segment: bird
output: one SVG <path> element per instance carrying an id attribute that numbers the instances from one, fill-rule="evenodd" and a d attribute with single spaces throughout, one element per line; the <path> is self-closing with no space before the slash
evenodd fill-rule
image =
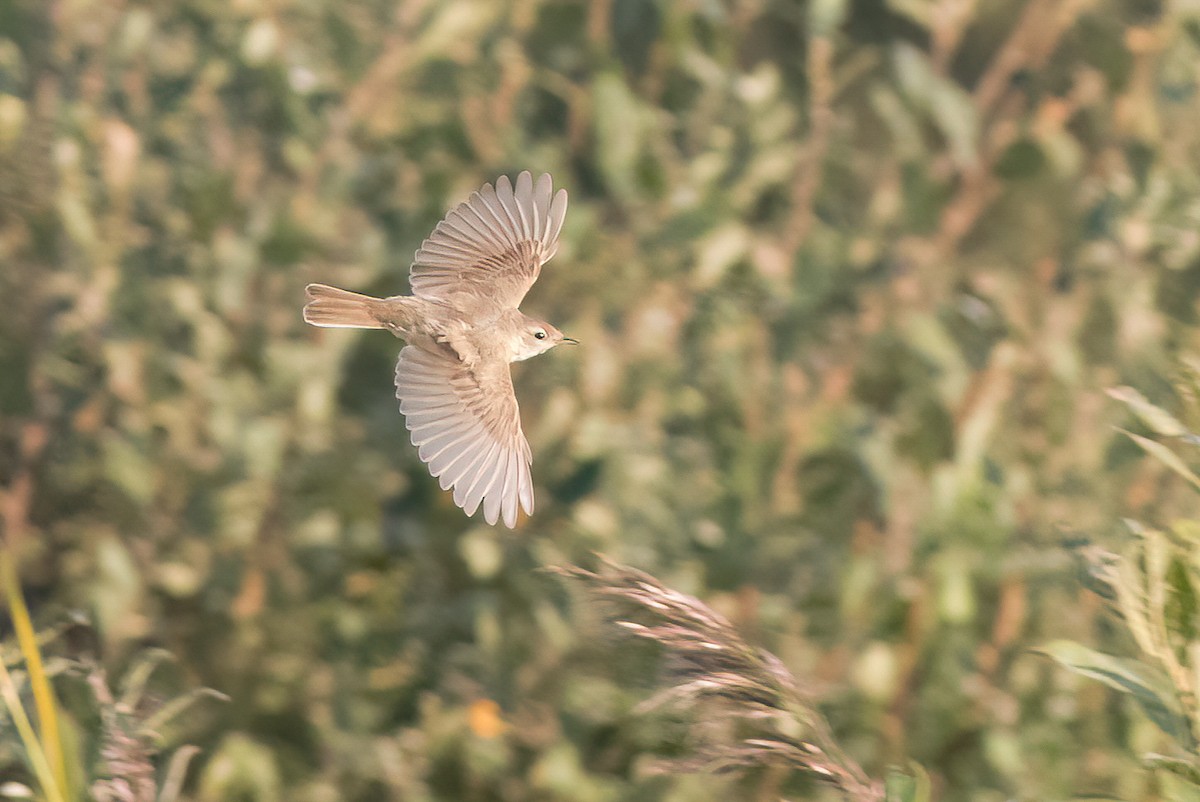
<path id="1" fill-rule="evenodd" d="M 544 266 L 555 254 L 567 207 L 567 190 L 554 191 L 551 175 L 543 174 L 535 181 L 527 170 L 512 183 L 506 175 L 484 185 L 446 215 L 416 252 L 410 270 L 411 294 L 377 298 L 322 284 L 308 284 L 302 319 L 317 327 L 387 330 L 405 341 L 395 368 L 396 398 L 419 456 L 443 490 L 452 490 L 454 503 L 472 517 L 480 507 L 489 526 L 501 519 L 508 528 L 515 528 L 520 506 L 528 516 L 534 512 L 531 448 L 523 432 L 509 364 L 539 355 L 563 343 L 578 344 L 549 323 L 517 309 Z"/>

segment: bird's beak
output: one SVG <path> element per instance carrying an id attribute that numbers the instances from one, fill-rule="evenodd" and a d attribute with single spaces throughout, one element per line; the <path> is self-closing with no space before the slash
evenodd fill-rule
<path id="1" fill-rule="evenodd" d="M 563 336 L 562 342 L 567 343 L 574 345 L 579 345 L 579 340 L 572 338 Z"/>

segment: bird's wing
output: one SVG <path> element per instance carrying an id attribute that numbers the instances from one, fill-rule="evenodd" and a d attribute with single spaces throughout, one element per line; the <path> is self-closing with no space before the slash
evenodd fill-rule
<path id="1" fill-rule="evenodd" d="M 443 489 L 453 488 L 454 502 L 470 516 L 483 504 L 485 521 L 493 525 L 500 516 L 510 529 L 515 526 L 519 504 L 530 515 L 534 508 L 530 447 L 521 429 L 518 407 L 507 363 L 496 360 L 482 361 L 471 369 L 446 354 L 435 353 L 410 345 L 401 350 L 396 370 L 396 393 L 414 444 Z"/>
<path id="2" fill-rule="evenodd" d="M 472 311 L 500 310 L 517 307 L 538 276 L 542 265 L 554 255 L 567 206 L 567 192 L 562 189 L 552 196 L 552 180 L 549 174 L 540 175 L 535 184 L 527 170 L 518 176 L 515 189 L 506 176 L 499 177 L 495 187 L 488 183 L 445 216 L 416 253 L 410 274 L 413 295 Z"/>

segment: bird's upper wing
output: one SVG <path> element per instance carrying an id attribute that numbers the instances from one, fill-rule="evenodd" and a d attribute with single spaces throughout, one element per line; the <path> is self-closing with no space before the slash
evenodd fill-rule
<path id="1" fill-rule="evenodd" d="M 412 345 L 402 348 L 396 370 L 396 393 L 414 444 L 443 489 L 454 488 L 454 502 L 472 516 L 482 503 L 486 521 L 493 525 L 499 516 L 510 529 L 515 526 L 519 504 L 530 515 L 534 508 L 530 447 L 521 429 L 518 407 L 507 363 L 497 360 L 485 360 L 470 368 L 446 354 L 434 353 Z"/>
<path id="2" fill-rule="evenodd" d="M 521 172 L 514 188 L 506 176 L 499 177 L 495 187 L 488 183 L 445 216 L 416 253 L 410 274 L 410 284 L 414 295 L 475 312 L 497 311 L 517 307 L 538 276 L 541 266 L 554 255 L 567 206 L 567 192 L 562 189 L 552 196 L 552 180 L 549 174 L 540 175 L 535 185 L 529 172 Z"/>

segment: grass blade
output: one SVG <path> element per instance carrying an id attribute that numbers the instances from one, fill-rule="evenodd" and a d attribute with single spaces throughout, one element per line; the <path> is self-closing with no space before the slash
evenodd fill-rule
<path id="1" fill-rule="evenodd" d="M 43 792 L 48 802 L 66 802 L 45 754 L 22 704 L 14 681 L 4 662 L 0 659 L 0 693 L 22 740 L 28 758 Z"/>
<path id="2" fill-rule="evenodd" d="M 1133 440 L 1144 450 L 1156 458 L 1169 468 L 1184 478 L 1196 488 L 1200 490 L 1200 479 L 1186 464 L 1183 460 L 1166 446 L 1158 442 L 1123 429 L 1117 428 Z"/>
<path id="3" fill-rule="evenodd" d="M 41 738 L 39 751 L 48 765 L 53 781 L 48 788 L 43 777 L 43 791 L 52 799 L 51 786 L 59 799 L 68 791 L 69 785 L 58 720 L 57 705 L 41 656 L 36 634 L 21 592 L 15 568 L 9 551 L 4 549 L 0 551 L 0 580 L 3 584 L 6 601 L 21 652 L 26 663 L 31 690 L 33 694 L 39 722 Z M 6 695 L 10 710 L 14 704 Z M 15 701 L 19 709 L 20 701 L 18 696 Z M 27 750 L 32 745 L 26 739 Z M 24 716 L 23 707 L 19 715 Z M 14 709 L 14 722 L 17 715 Z"/>

